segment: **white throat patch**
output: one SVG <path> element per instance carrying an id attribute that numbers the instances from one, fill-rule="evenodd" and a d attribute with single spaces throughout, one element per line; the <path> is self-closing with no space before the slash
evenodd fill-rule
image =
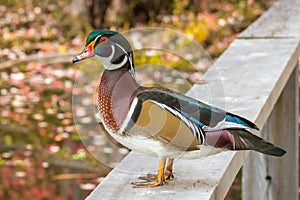
<path id="1" fill-rule="evenodd" d="M 112 52 L 110 56 L 108 57 L 102 57 L 98 55 L 96 55 L 96 56 L 107 70 L 115 70 L 120 68 L 123 67 L 128 60 L 128 56 L 126 53 L 122 62 L 118 64 L 112 64 L 111 61 L 115 53 L 115 46 L 112 45 L 111 48 L 112 48 Z M 123 51 L 125 50 L 123 49 L 122 49 Z"/>

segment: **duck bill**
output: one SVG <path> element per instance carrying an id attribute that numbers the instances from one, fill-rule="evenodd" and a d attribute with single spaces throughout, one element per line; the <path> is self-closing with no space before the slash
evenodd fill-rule
<path id="1" fill-rule="evenodd" d="M 93 50 L 93 46 L 91 45 L 90 45 L 85 48 L 84 49 L 81 53 L 74 57 L 72 61 L 74 63 L 81 61 L 85 59 L 90 58 L 96 55 L 94 54 Z"/>

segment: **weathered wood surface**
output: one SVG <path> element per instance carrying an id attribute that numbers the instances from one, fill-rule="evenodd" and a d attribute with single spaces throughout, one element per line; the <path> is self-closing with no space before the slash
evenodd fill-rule
<path id="1" fill-rule="evenodd" d="M 298 68 L 295 68 L 286 85 L 262 131 L 262 135 L 270 141 L 280 145 L 285 146 L 288 153 L 282 158 L 271 157 L 256 153 L 257 152 L 251 152 L 245 162 L 243 170 L 243 192 L 243 200 L 260 199 L 298 199 L 298 180 L 299 146 L 298 142 L 299 138 L 298 131 L 298 91 Z"/>
<path id="2" fill-rule="evenodd" d="M 208 84 L 195 86 L 187 93 L 189 95 L 243 116 L 255 122 L 261 127 L 264 125 L 295 66 L 300 54 L 300 48 L 298 40 L 292 39 L 286 39 L 282 40 L 274 39 L 265 39 L 243 40 L 237 39 L 209 70 L 204 77 Z M 175 180 L 170 182 L 164 187 L 145 189 L 138 189 L 132 188 L 131 182 L 137 180 L 138 176 L 146 173 L 155 171 L 158 165 L 158 159 L 132 153 L 125 158 L 118 167 L 113 170 L 87 199 L 148 199 L 152 198 L 169 199 L 180 199 L 187 195 L 189 199 L 223 199 L 225 196 L 235 176 L 244 162 L 248 152 L 239 153 L 231 152 L 226 152 L 210 157 L 191 161 L 183 160 L 177 160 L 175 163 Z"/>
<path id="3" fill-rule="evenodd" d="M 174 200 L 189 199 L 193 200 L 204 199 L 209 199 L 213 192 L 211 188 L 216 186 L 225 172 L 231 176 L 235 177 L 235 174 L 228 169 L 222 167 L 223 164 L 230 165 L 232 162 L 233 153 L 227 152 L 208 158 L 210 157 L 200 160 L 175 160 L 175 179 L 169 182 L 166 186 L 147 189 L 140 189 L 132 188 L 131 182 L 136 181 L 140 175 L 144 175 L 150 172 L 156 173 L 158 165 L 158 159 L 135 153 L 131 153 L 115 168 L 98 188 L 90 195 L 88 199 L 166 199 L 170 199 Z M 218 163 L 218 158 L 224 159 L 226 163 Z M 216 195 L 214 199 L 222 199 L 222 197 Z M 244 155 L 239 155 L 241 161 L 244 159 Z"/>
<path id="4" fill-rule="evenodd" d="M 282 0 L 278 2 L 271 8 L 262 16 L 247 28 L 239 37 L 242 38 L 258 38 L 256 37 L 265 38 L 300 38 L 300 0 Z"/>
<path id="5" fill-rule="evenodd" d="M 243 199 L 298 199 L 299 173 L 299 143 L 298 120 L 298 67 L 296 67 L 275 106 L 269 118 L 262 131 L 262 135 L 272 142 L 286 147 L 288 153 L 281 159 L 264 156 L 255 152 L 251 152 L 244 164 L 242 180 L 243 189 L 242 195 Z M 244 39 L 251 38 L 270 38 L 285 39 L 294 38 L 299 40 L 300 36 L 300 1 L 285 0 L 277 2 L 270 10 L 257 20 L 242 33 L 239 37 Z"/>

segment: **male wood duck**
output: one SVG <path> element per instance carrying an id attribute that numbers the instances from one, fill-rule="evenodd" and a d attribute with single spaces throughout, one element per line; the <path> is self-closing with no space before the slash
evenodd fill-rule
<path id="1" fill-rule="evenodd" d="M 78 62 L 91 57 L 97 57 L 102 63 L 105 69 L 102 75 L 99 87 L 98 108 L 103 125 L 107 131 L 111 136 L 122 144 L 130 149 L 156 156 L 160 159 L 158 172 L 156 176 L 150 174 L 140 177 L 143 181 L 132 183 L 137 187 L 141 188 L 148 187 L 153 187 L 163 185 L 168 179 L 173 178 L 173 164 L 174 158 L 178 158 L 195 159 L 200 157 L 212 155 L 227 150 L 254 150 L 268 155 L 277 156 L 282 156 L 286 151 L 249 132 L 250 129 L 258 130 L 257 126 L 253 123 L 246 119 L 171 90 L 159 87 L 144 87 L 138 84 L 135 78 L 135 73 L 132 48 L 124 36 L 116 32 L 108 30 L 96 30 L 89 34 L 86 41 L 86 46 L 82 52 L 73 59 L 73 63 Z"/>

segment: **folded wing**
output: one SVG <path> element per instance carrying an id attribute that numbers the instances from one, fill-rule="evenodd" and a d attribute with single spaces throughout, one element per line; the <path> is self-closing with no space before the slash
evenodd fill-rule
<path id="1" fill-rule="evenodd" d="M 163 88 L 156 87 L 148 88 L 140 87 L 134 94 L 132 98 L 137 101 L 133 114 L 131 117 L 131 121 L 135 123 L 140 113 L 141 107 L 144 102 L 151 101 L 160 107 L 178 118 L 186 124 L 190 128 L 191 132 L 198 141 L 199 144 L 209 145 L 218 148 L 233 150 L 254 150 L 268 155 L 279 156 L 283 155 L 285 151 L 279 147 L 276 146 L 249 132 L 249 129 L 259 130 L 255 124 L 244 118 L 207 104 L 176 92 Z M 127 124 L 129 128 L 131 124 Z"/>

